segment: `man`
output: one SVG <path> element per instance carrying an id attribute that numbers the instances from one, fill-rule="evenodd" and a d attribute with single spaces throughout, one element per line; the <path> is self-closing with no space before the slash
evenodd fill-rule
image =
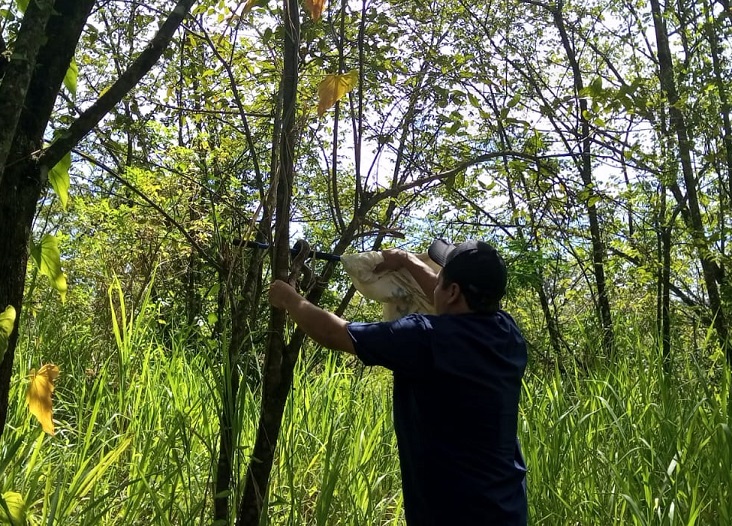
<path id="1" fill-rule="evenodd" d="M 513 319 L 499 307 L 505 293 L 507 274 L 504 261 L 492 246 L 480 241 L 468 241 L 456 246 L 437 239 L 427 253 L 442 269 L 438 275 L 416 257 L 402 250 L 386 250 L 377 271 L 407 269 L 434 304 L 436 315 L 413 314 L 392 322 L 372 323 L 350 323 L 311 304 L 284 282 L 275 281 L 269 291 L 272 306 L 285 309 L 302 330 L 317 342 L 328 348 L 355 354 L 367 365 L 381 365 L 394 371 L 394 422 L 399 451 L 406 519 L 409 526 L 448 526 L 525 525 L 527 520 L 525 485 L 525 467 L 516 436 L 520 388 L 527 357 L 525 342 Z"/>

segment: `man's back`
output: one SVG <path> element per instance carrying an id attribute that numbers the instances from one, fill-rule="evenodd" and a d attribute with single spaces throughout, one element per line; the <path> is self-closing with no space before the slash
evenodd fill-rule
<path id="1" fill-rule="evenodd" d="M 526 363 L 526 345 L 518 329 L 508 313 L 499 312 L 491 315 L 465 314 L 432 316 L 412 315 L 395 322 L 375 324 L 351 324 L 349 328 L 357 354 L 368 365 L 384 365 L 394 371 L 394 418 L 399 447 L 407 520 L 410 525 L 435 524 L 486 525 L 490 524 L 519 525 L 526 523 L 526 498 L 523 484 L 525 469 L 516 437 L 517 415 L 522 376 Z"/>

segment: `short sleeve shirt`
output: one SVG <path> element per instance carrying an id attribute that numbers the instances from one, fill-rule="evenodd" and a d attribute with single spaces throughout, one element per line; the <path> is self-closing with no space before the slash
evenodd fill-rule
<path id="1" fill-rule="evenodd" d="M 394 422 L 399 451 L 406 519 L 409 526 L 488 525 L 526 525 L 525 467 L 516 436 L 520 390 L 527 357 L 525 341 L 511 316 L 500 310 L 497 314 L 421 315 L 413 314 L 392 322 L 372 323 L 351 323 L 348 327 L 357 355 L 367 365 L 381 365 L 394 372 Z"/>

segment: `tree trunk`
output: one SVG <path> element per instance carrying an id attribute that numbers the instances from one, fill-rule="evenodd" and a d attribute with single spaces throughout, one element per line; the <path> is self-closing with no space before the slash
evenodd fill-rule
<path id="1" fill-rule="evenodd" d="M 0 368 L 0 435 L 2 434 L 7 417 L 9 390 L 23 299 L 28 253 L 27 249 L 37 202 L 46 182 L 46 175 L 35 162 L 33 156 L 42 146 L 44 132 L 51 115 L 54 104 L 83 28 L 94 4 L 94 0 L 58 0 L 54 6 L 54 12 L 46 25 L 46 36 L 42 37 L 44 44 L 38 51 L 34 62 L 39 65 L 33 71 L 24 100 L 20 101 L 22 110 L 12 141 L 5 165 L 0 164 L 0 171 L 3 175 L 0 185 L 0 278 L 0 306 L 14 305 L 17 313 L 16 325 Z M 14 74 L 12 68 L 8 68 L 2 82 L 11 81 L 9 77 Z M 31 16 L 33 12 L 29 7 L 25 17 Z M 0 114 L 0 120 L 5 121 L 5 115 Z"/>
<path id="2" fill-rule="evenodd" d="M 582 75 L 574 49 L 571 44 L 565 27 L 562 11 L 563 3 L 560 1 L 552 13 L 555 24 L 560 34 L 561 39 L 572 70 L 576 96 L 579 103 L 578 117 L 581 129 L 577 137 L 581 142 L 581 158 L 579 164 L 579 172 L 587 195 L 585 203 L 589 220 L 594 276 L 598 294 L 597 308 L 602 330 L 602 341 L 604 350 L 608 356 L 612 356 L 614 349 L 614 333 L 609 299 L 605 274 L 605 263 L 606 255 L 601 236 L 600 226 L 597 208 L 593 199 L 596 194 L 594 190 L 594 183 L 592 175 L 590 126 L 586 117 L 587 109 L 587 99 L 582 97 L 583 83 Z"/>
<path id="3" fill-rule="evenodd" d="M 12 138 L 7 160 L 0 158 L 0 275 L 4 277 L 0 285 L 0 306 L 14 305 L 17 313 L 16 328 L 11 337 L 4 359 L 0 366 L 0 434 L 4 428 L 7 415 L 8 396 L 22 303 L 28 253 L 27 248 L 37 201 L 47 182 L 47 172 L 68 152 L 127 94 L 152 67 L 162 54 L 195 0 L 180 0 L 151 42 L 133 63 L 127 71 L 48 148 L 39 155 L 43 142 L 43 135 L 52 114 L 54 104 L 85 24 L 94 5 L 94 0 L 56 0 L 36 57 L 22 57 L 35 65 L 24 99 L 19 101 L 22 110 Z M 13 76 L 26 74 L 21 66 L 16 73 L 12 61 L 4 73 L 1 85 L 23 85 Z M 26 17 L 42 16 L 35 7 L 28 8 L 21 29 L 21 34 L 27 27 L 34 39 L 37 24 L 26 23 Z M 0 119 L 8 118 L 11 125 L 14 108 L 10 107 L 8 116 L 0 113 Z M 18 41 L 27 37 L 19 34 Z"/>
<path id="4" fill-rule="evenodd" d="M 728 204 L 732 199 L 732 124 L 730 118 L 731 109 L 728 92 L 729 82 L 724 77 L 725 73 L 722 61 L 724 50 L 720 48 L 720 34 L 722 29 L 718 20 L 714 18 L 712 5 L 705 1 L 703 13 L 705 18 L 704 27 L 705 35 L 709 43 L 716 88 L 718 93 L 723 127 L 722 139 L 724 145 L 725 161 L 727 172 L 727 180 Z M 724 20 L 720 15 L 720 20 Z"/>
<path id="5" fill-rule="evenodd" d="M 651 4 L 658 52 L 659 74 L 661 88 L 667 99 L 671 132 L 676 135 L 683 178 L 686 189 L 686 199 L 688 206 L 689 225 L 696 250 L 701 264 L 703 276 L 707 291 L 713 322 L 720 344 L 726 355 L 728 363 L 732 366 L 732 349 L 728 341 L 728 329 L 726 315 L 720 297 L 717 280 L 721 270 L 711 258 L 710 244 L 706 237 L 698 196 L 698 191 L 692 161 L 692 147 L 685 118 L 680 108 L 680 100 L 677 89 L 667 30 L 658 0 L 651 0 Z"/>
<path id="6" fill-rule="evenodd" d="M 671 361 L 671 333 L 670 310 L 670 279 L 672 228 L 670 224 L 661 226 L 661 248 L 662 254 L 660 280 L 661 284 L 661 299 L 660 303 L 662 352 L 664 369 L 667 373 L 670 373 Z"/>
<path id="7" fill-rule="evenodd" d="M 247 331 L 248 321 L 243 302 L 236 299 L 236 292 L 230 291 L 231 332 L 228 347 L 223 358 L 223 365 L 221 402 L 222 406 L 219 418 L 219 449 L 216 476 L 214 500 L 214 524 L 229 524 L 229 517 L 231 485 L 233 478 L 233 470 L 234 452 L 238 439 L 238 428 L 236 421 L 238 395 L 240 380 L 238 365 L 238 359 L 247 339 Z"/>
<path id="8" fill-rule="evenodd" d="M 6 353 L 0 367 L 0 435 L 2 434 L 7 417 L 10 382 L 18 333 L 28 257 L 27 247 L 30 236 L 30 226 L 33 220 L 41 187 L 37 177 L 28 177 L 27 174 L 32 174 L 34 167 L 31 161 L 13 163 L 12 168 L 7 170 L 0 186 L 0 224 L 5 225 L 3 235 L 0 235 L 0 304 L 0 310 L 4 310 L 7 305 L 14 305 L 17 314 L 15 329 L 11 335 Z M 10 160 L 17 160 L 16 156 L 11 156 Z"/>
<path id="9" fill-rule="evenodd" d="M 671 372 L 670 307 L 671 254 L 672 226 L 675 216 L 668 213 L 667 206 L 667 186 L 662 183 L 660 187 L 660 206 L 654 224 L 657 237 L 657 278 L 656 317 L 657 341 L 661 343 L 661 347 L 664 371 L 668 374 Z M 664 158 L 669 159 L 668 153 Z"/>
<path id="10" fill-rule="evenodd" d="M 237 526 L 258 526 L 267 494 L 273 460 L 285 405 L 292 383 L 292 376 L 299 349 L 288 349 L 284 340 L 286 313 L 283 309 L 271 308 L 267 346 L 264 368 L 264 377 L 261 412 L 253 451 L 247 470 L 243 494 L 237 510 Z M 283 16 L 284 34 L 284 68 L 282 84 L 282 135 L 280 141 L 280 161 L 276 179 L 277 189 L 274 249 L 272 255 L 273 276 L 278 279 L 287 280 L 289 267 L 289 234 L 290 206 L 294 176 L 294 150 L 296 142 L 295 116 L 297 105 L 297 95 L 300 30 L 299 5 L 297 0 L 284 0 Z"/>
<path id="11" fill-rule="evenodd" d="M 224 269 L 233 269 L 220 279 L 221 287 L 226 289 L 231 313 L 229 344 L 224 360 L 223 388 L 221 393 L 220 434 L 214 501 L 214 524 L 230 524 L 230 505 L 232 501 L 232 484 L 235 479 L 234 465 L 235 451 L 238 443 L 240 426 L 236 419 L 238 399 L 241 381 L 239 369 L 241 355 L 253 353 L 250 334 L 252 326 L 256 326 L 258 301 L 261 287 L 264 252 L 259 250 L 253 250 L 248 263 L 242 289 L 233 288 L 232 280 L 237 276 L 236 265 L 227 260 Z M 265 217 L 260 224 L 260 228 L 270 224 L 271 218 Z M 242 256 L 238 250 L 229 259 L 234 261 Z M 264 237 L 260 236 L 257 241 L 264 242 Z"/>
<path id="12" fill-rule="evenodd" d="M 721 250 L 723 258 L 719 264 L 723 268 L 717 274 L 721 292 L 721 302 L 729 307 L 732 300 L 732 281 L 723 265 L 728 264 L 726 249 L 726 242 L 728 235 L 728 230 L 724 221 L 725 208 L 728 212 L 732 205 L 732 124 L 730 117 L 732 110 L 729 99 L 728 82 L 725 78 L 725 67 L 730 65 L 723 62 L 727 54 L 721 44 L 723 14 L 715 19 L 713 15 L 713 7 L 705 1 L 703 11 L 706 21 L 704 25 L 705 33 L 709 42 L 713 68 L 722 119 L 722 137 L 727 181 L 725 186 L 723 176 L 720 172 L 720 202 L 727 205 L 720 207 L 720 230 Z"/>
<path id="13" fill-rule="evenodd" d="M 47 37 L 46 28 L 53 11 L 53 0 L 38 0 L 29 2 L 16 40 L 13 46 L 13 52 L 0 85 L 0 116 L 5 127 L 0 133 L 0 184 L 4 177 L 3 173 L 8 159 L 12 158 L 11 146 L 19 126 L 21 116 L 39 56 L 39 52 Z"/>

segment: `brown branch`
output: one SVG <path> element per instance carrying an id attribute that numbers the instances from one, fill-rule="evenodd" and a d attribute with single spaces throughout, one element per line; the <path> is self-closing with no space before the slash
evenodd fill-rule
<path id="1" fill-rule="evenodd" d="M 478 213 L 486 216 L 492 221 L 494 226 L 501 229 L 508 238 L 512 240 L 516 240 L 516 236 L 508 228 L 521 228 L 521 226 L 512 224 L 506 225 L 501 224 L 498 219 L 469 197 L 455 188 L 452 188 L 451 191 L 461 198 L 463 201 L 467 203 Z"/>
<path id="2" fill-rule="evenodd" d="M 261 412 L 254 446 L 245 477 L 244 487 L 237 509 L 236 526 L 257 526 L 260 522 L 267 493 L 285 405 L 291 388 L 294 368 L 298 358 L 300 346 L 286 345 L 284 338 L 286 315 L 284 310 L 271 307 L 262 392 Z M 299 4 L 297 0 L 283 0 L 284 48 L 283 53 L 284 61 L 281 85 L 282 109 L 282 124 L 280 142 L 280 160 L 276 178 L 273 182 L 276 186 L 276 213 L 274 247 L 271 257 L 273 278 L 286 280 L 288 276 L 289 252 L 289 226 L 295 161 L 297 92 L 300 37 L 300 21 Z"/>
<path id="3" fill-rule="evenodd" d="M 212 115 L 234 116 L 243 115 L 250 117 L 265 118 L 269 119 L 273 118 L 273 113 L 255 112 L 245 112 L 230 110 L 218 110 L 198 108 L 188 108 L 184 106 L 180 106 L 158 102 L 152 102 L 153 105 L 157 107 L 177 111 L 185 111 L 191 114 Z"/>
<path id="4" fill-rule="evenodd" d="M 699 300 L 689 295 L 678 286 L 669 282 L 669 289 L 685 304 L 689 307 L 695 310 L 699 314 L 703 312 L 699 309 L 709 308 Z M 648 269 L 649 268 L 639 257 L 631 255 L 615 247 L 609 247 L 609 251 L 613 254 L 635 265 L 640 268 Z M 708 319 L 706 312 L 704 317 Z"/>
<path id="5" fill-rule="evenodd" d="M 56 165 L 63 157 L 69 151 L 100 122 L 103 117 L 112 110 L 150 70 L 164 52 L 195 0 L 179 0 L 179 1 L 157 33 L 138 57 L 107 91 L 102 94 L 96 102 L 77 118 L 62 135 L 47 148 L 40 153 L 37 160 L 38 165 L 50 168 Z"/>
<path id="6" fill-rule="evenodd" d="M 501 151 L 481 155 L 472 159 L 459 164 L 454 168 L 441 172 L 417 179 L 409 183 L 402 184 L 382 191 L 372 195 L 370 199 L 365 203 L 368 210 L 382 200 L 394 197 L 407 190 L 423 186 L 430 183 L 443 180 L 454 176 L 462 172 L 468 168 L 497 158 L 501 158 L 505 156 L 539 162 L 546 159 L 564 157 L 572 157 L 572 154 L 563 154 L 540 156 L 532 155 L 517 151 Z"/>
<path id="7" fill-rule="evenodd" d="M 527 4 L 539 7 L 546 10 L 551 11 L 556 9 L 556 8 L 549 4 L 535 0 L 522 0 L 521 3 Z"/>

